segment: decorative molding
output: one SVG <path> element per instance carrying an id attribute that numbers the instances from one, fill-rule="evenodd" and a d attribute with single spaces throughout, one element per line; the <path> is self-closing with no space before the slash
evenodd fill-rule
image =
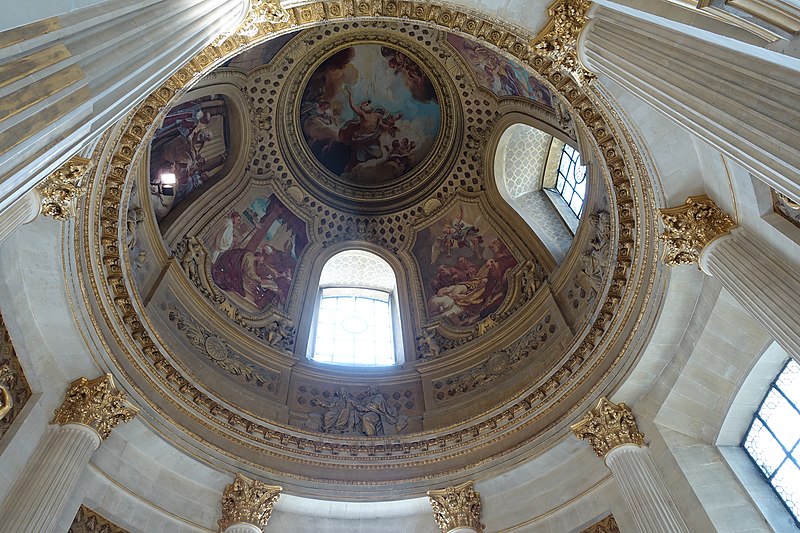
<path id="1" fill-rule="evenodd" d="M 129 533 L 128 530 L 122 528 L 114 524 L 94 511 L 83 505 L 81 505 L 67 533 Z"/>
<path id="2" fill-rule="evenodd" d="M 473 481 L 468 481 L 459 485 L 437 490 L 432 490 L 427 492 L 433 511 L 435 520 L 443 533 L 447 533 L 457 528 L 472 528 L 478 533 L 482 533 L 485 527 L 481 522 L 481 516 L 482 506 L 479 493 L 474 490 Z"/>
<path id="3" fill-rule="evenodd" d="M 33 393 L 25 377 L 14 350 L 10 337 L 1 316 L 0 319 L 0 437 L 2 437 L 9 428 L 24 405 Z"/>
<path id="4" fill-rule="evenodd" d="M 274 503 L 278 500 L 283 487 L 270 485 L 251 479 L 237 473 L 234 482 L 226 486 L 222 498 L 222 516 L 218 521 L 220 532 L 224 531 L 233 524 L 242 523 L 252 524 L 262 529 L 266 526 L 271 516 Z"/>
<path id="5" fill-rule="evenodd" d="M 187 316 L 174 304 L 161 304 L 162 310 L 167 311 L 169 320 L 175 323 L 178 331 L 182 332 L 192 346 L 196 348 L 215 364 L 227 372 L 259 387 L 264 387 L 271 393 L 276 394 L 281 376 L 275 372 L 268 372 L 267 375 L 257 370 L 254 365 L 242 362 L 240 357 L 233 355 L 227 341 L 201 325 L 192 318 Z"/>
<path id="6" fill-rule="evenodd" d="M 571 426 L 572 433 L 580 440 L 588 439 L 596 454 L 603 459 L 610 451 L 616 447 L 629 444 L 644 446 L 644 435 L 638 431 L 638 427 L 631 409 L 624 403 L 614 404 L 605 397 L 601 397 L 595 408 L 589 411 L 581 421 Z"/>
<path id="7" fill-rule="evenodd" d="M 552 18 L 545 28 L 534 41 L 533 45 L 536 50 L 553 62 L 552 68 L 556 69 L 561 68 L 573 74 L 579 83 L 587 83 L 592 81 L 596 76 L 583 66 L 578 58 L 577 45 L 579 35 L 590 19 L 586 16 L 593 2 L 586 0 L 558 0 L 547 10 Z"/>
<path id="8" fill-rule="evenodd" d="M 613 515 L 610 515 L 605 518 L 581 531 L 580 533 L 620 533 L 620 530 Z"/>
<path id="9" fill-rule="evenodd" d="M 671 208 L 660 209 L 661 219 L 665 229 L 661 236 L 665 243 L 664 262 L 671 266 L 690 264 L 699 264 L 699 259 L 704 248 L 715 239 L 730 232 L 736 225 L 729 215 L 725 214 L 706 194 L 687 198 L 685 204 Z"/>
<path id="10" fill-rule="evenodd" d="M 85 191 L 83 179 L 93 165 L 90 159 L 74 156 L 61 167 L 52 173 L 39 184 L 36 188 L 41 197 L 41 213 L 57 220 L 65 220 L 75 214 L 75 202 Z"/>
<path id="11" fill-rule="evenodd" d="M 772 188 L 770 188 L 771 199 L 774 212 L 791 223 L 800 229 L 800 203 L 791 198 L 786 195 L 779 192 Z"/>
<path id="12" fill-rule="evenodd" d="M 127 422 L 133 419 L 138 412 L 138 408 L 128 405 L 125 393 L 117 389 L 112 375 L 110 373 L 92 380 L 83 377 L 73 382 L 68 389 L 62 406 L 57 409 L 52 423 L 61 425 L 68 424 L 79 424 L 87 426 L 95 430 L 103 440 L 107 439 L 111 432 L 118 424 Z"/>

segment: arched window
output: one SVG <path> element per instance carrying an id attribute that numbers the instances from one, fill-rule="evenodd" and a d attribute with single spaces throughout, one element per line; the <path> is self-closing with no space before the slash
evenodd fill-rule
<path id="1" fill-rule="evenodd" d="M 370 252 L 358 250 L 347 250 L 337 254 L 327 261 L 321 272 L 316 313 L 309 353 L 312 360 L 324 363 L 359 366 L 384 366 L 393 365 L 400 361 L 402 352 L 398 306 L 396 296 L 396 280 L 394 270 L 385 260 Z"/>
<path id="2" fill-rule="evenodd" d="M 800 364 L 790 359 L 771 384 L 761 404 L 753 416 L 753 420 L 743 439 L 741 446 L 753 461 L 794 518 L 795 522 L 800 526 Z"/>
<path id="3" fill-rule="evenodd" d="M 580 164 L 580 155 L 578 151 L 565 143 L 560 154 L 555 183 L 553 189 L 561 196 L 575 216 L 578 220 L 582 213 L 586 190 L 586 167 Z"/>

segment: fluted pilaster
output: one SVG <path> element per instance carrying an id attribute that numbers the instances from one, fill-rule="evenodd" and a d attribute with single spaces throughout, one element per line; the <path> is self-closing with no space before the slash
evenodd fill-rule
<path id="1" fill-rule="evenodd" d="M 600 0 L 590 16 L 593 20 L 584 37 L 582 55 L 589 70 L 608 77 L 631 91 L 650 105 L 775 187 L 795 197 L 800 197 L 800 145 L 798 133 L 800 110 L 796 104 L 796 96 L 800 91 L 797 59 L 646 13 L 606 0 Z"/>
<path id="2" fill-rule="evenodd" d="M 0 110 L 7 110 L 0 122 L 0 213 L 15 203 L 41 179 L 61 166 L 84 146 L 92 141 L 223 32 L 237 26 L 243 20 L 248 2 L 237 0 L 103 0 L 83 9 L 49 18 L 46 6 L 40 10 L 41 21 L 2 33 L 2 42 L 14 44 L 0 50 L 0 66 L 11 77 L 0 89 Z"/>
<path id="3" fill-rule="evenodd" d="M 571 426 L 574 435 L 581 440 L 588 440 L 598 457 L 603 458 L 617 481 L 621 491 L 632 512 L 632 517 L 640 532 L 655 533 L 688 533 L 688 529 L 677 510 L 644 442 L 644 435 L 639 431 L 632 410 L 623 403 L 615 404 L 603 396 L 592 410 L 587 413 L 581 421 Z"/>
<path id="4" fill-rule="evenodd" d="M 83 378 L 74 382 L 68 389 L 64 403 L 56 412 L 54 424 L 50 426 L 0 508 L 0 532 L 5 533 L 37 532 L 48 533 L 54 530 L 74 492 L 86 466 L 92 454 L 117 424 L 130 420 L 137 411 L 126 405 L 124 394 L 116 389 L 110 374 L 91 381 Z"/>
<path id="5" fill-rule="evenodd" d="M 720 280 L 723 286 L 771 335 L 796 361 L 800 362 L 800 316 L 797 312 L 797 303 L 800 299 L 800 270 L 782 259 L 779 252 L 743 228 L 738 228 L 729 235 L 715 241 L 705 249 L 700 259 L 700 264 L 704 272 Z"/>

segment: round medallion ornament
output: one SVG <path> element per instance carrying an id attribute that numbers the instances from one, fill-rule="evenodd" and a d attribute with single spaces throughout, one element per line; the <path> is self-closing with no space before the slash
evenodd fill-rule
<path id="1" fill-rule="evenodd" d="M 228 356 L 228 352 L 226 344 L 222 340 L 213 335 L 206 338 L 204 345 L 205 350 L 211 359 L 218 361 L 224 361 Z"/>

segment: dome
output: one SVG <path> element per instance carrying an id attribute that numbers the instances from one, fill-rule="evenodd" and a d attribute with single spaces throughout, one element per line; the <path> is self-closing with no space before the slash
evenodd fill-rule
<path id="1" fill-rule="evenodd" d="M 130 340 L 119 355 L 147 372 L 130 373 L 131 380 L 152 391 L 145 396 L 155 413 L 177 423 L 209 461 L 261 470 L 299 494 L 332 499 L 345 492 L 364 500 L 382 497 L 375 487 L 390 483 L 396 495 L 409 495 L 469 476 L 487 476 L 514 463 L 557 433 L 588 394 L 616 380 L 628 354 L 625 330 L 648 309 L 641 298 L 655 281 L 651 218 L 632 219 L 632 212 L 649 209 L 646 170 L 626 163 L 621 154 L 637 149 L 611 133 L 624 126 L 607 118 L 600 102 L 585 97 L 580 84 L 553 71 L 538 72 L 484 40 L 406 21 L 347 21 L 308 28 L 257 44 L 220 64 L 165 106 L 150 122 L 123 183 L 125 208 L 106 223 L 107 210 L 98 210 L 98 223 L 128 228 L 120 262 L 122 280 L 106 275 L 97 296 L 112 303 L 107 319 Z M 324 266 L 338 254 L 362 251 L 387 264 L 394 272 L 395 365 L 379 367 L 328 365 L 312 358 Z M 553 188 L 567 175 L 564 154 L 573 154 L 574 201 Z M 509 188 L 536 201 L 524 209 L 509 199 Z M 182 408 L 169 415 L 163 410 L 166 398 Z M 86 267 L 105 262 L 106 247 Z M 108 197 L 110 184 L 98 183 L 98 192 Z M 109 156 L 124 147 L 125 130 Z"/>
<path id="2" fill-rule="evenodd" d="M 154 0 L 140 3 L 78 0 L 67 5 L 19 6 L 0 21 L 0 73 L 0 214 L 0 479 L 0 514 L 12 530 L 238 531 L 393 532 L 513 531 L 562 533 L 792 530 L 796 525 L 796 425 L 800 325 L 792 304 L 800 295 L 797 74 L 797 16 L 779 2 L 589 2 L 582 0 L 484 2 L 391 0 Z"/>

